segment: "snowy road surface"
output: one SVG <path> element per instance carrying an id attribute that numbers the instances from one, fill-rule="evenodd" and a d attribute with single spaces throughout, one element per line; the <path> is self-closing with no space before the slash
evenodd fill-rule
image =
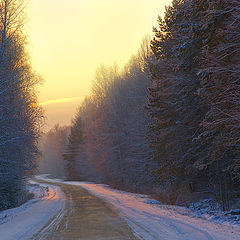
<path id="1" fill-rule="evenodd" d="M 48 187 L 49 191 L 47 196 L 40 198 L 31 200 L 19 207 L 1 212 L 0 213 L 0 240 L 29 240 L 35 233 L 39 231 L 49 222 L 51 218 L 55 218 L 55 214 L 57 214 L 63 209 L 65 200 L 65 196 L 59 187 L 51 185 L 45 184 L 41 184 L 45 187 Z"/>
<path id="2" fill-rule="evenodd" d="M 73 183 L 71 184 L 76 184 L 88 190 L 97 196 L 111 203 L 115 208 L 120 210 L 121 215 L 124 216 L 129 225 L 135 232 L 140 239 L 151 240 L 240 240 L 240 228 L 238 227 L 213 223 L 205 220 L 185 215 L 185 212 L 179 213 L 170 207 L 153 204 L 149 204 L 146 196 L 118 191 L 111 189 L 106 186 L 86 183 Z M 180 207 L 178 211 L 182 211 Z"/>
<path id="3" fill-rule="evenodd" d="M 61 182 L 63 183 L 83 187 L 91 193 L 101 198 L 112 205 L 126 221 L 140 239 L 149 240 L 240 240 L 240 227 L 230 224 L 222 224 L 191 216 L 191 212 L 185 208 L 156 204 L 151 204 L 151 200 L 149 200 L 147 196 L 138 194 L 133 194 L 112 189 L 104 185 L 80 182 Z M 49 180 L 53 182 L 58 180 Z"/>
<path id="4" fill-rule="evenodd" d="M 42 175 L 38 179 L 49 183 L 43 185 L 49 187 L 49 195 L 42 198 L 32 200 L 18 208 L 1 212 L 0 215 L 0 240 L 36 240 L 40 239 L 49 240 L 71 239 L 98 240 L 111 240 L 115 239 L 120 240 L 134 239 L 155 240 L 240 240 L 240 226 L 227 223 L 223 224 L 201 218 L 194 217 L 191 211 L 185 208 L 160 204 L 155 201 L 150 199 L 145 195 L 129 193 L 112 189 L 105 185 L 80 182 L 64 182 L 60 180 L 50 179 Z"/>
<path id="5" fill-rule="evenodd" d="M 81 187 L 77 186 L 58 183 L 58 184 L 64 192 L 66 197 L 66 203 L 60 218 L 58 217 L 50 221 L 42 230 L 35 234 L 31 240 L 138 240 L 129 226 L 111 207 L 98 197 L 95 196 L 88 191 Z"/>

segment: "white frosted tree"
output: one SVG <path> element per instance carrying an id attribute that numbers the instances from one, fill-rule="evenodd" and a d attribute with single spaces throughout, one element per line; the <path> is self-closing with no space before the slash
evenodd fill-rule
<path id="1" fill-rule="evenodd" d="M 26 52 L 26 40 L 22 30 L 24 16 L 23 12 L 24 8 L 24 1 L 8 0 L 2 0 L 0 3 L 0 124 L 0 196 L 0 208 L 2 209 L 18 205 L 26 198 L 25 189 L 25 178 L 33 173 L 36 163 L 36 159 L 38 155 L 37 142 L 40 135 L 40 128 L 42 117 L 42 113 L 41 109 L 38 105 L 35 93 L 35 87 L 40 78 L 32 70 L 29 58 Z"/>

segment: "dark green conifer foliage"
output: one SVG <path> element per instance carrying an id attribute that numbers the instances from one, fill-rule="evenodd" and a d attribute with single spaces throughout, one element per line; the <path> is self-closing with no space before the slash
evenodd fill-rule
<path id="1" fill-rule="evenodd" d="M 148 111 L 154 122 L 150 127 L 149 138 L 150 144 L 154 151 L 154 157 L 159 163 L 159 167 L 156 173 L 163 182 L 177 186 L 181 183 L 185 186 L 190 183 L 190 190 L 195 191 L 193 182 L 201 181 L 205 184 L 204 189 L 212 192 L 222 203 L 224 209 L 229 208 L 229 201 L 231 194 L 236 196 L 236 184 L 239 179 L 239 131 L 240 116 L 239 111 L 239 38 L 239 1 L 230 1 L 174 0 L 172 6 L 167 8 L 164 20 L 159 19 L 159 29 L 154 28 L 155 36 L 152 42 L 152 50 L 156 59 L 151 64 L 151 72 L 154 79 L 153 85 L 149 90 L 149 100 Z"/>
<path id="2" fill-rule="evenodd" d="M 151 64 L 151 72 L 154 79 L 154 86 L 150 88 L 149 103 L 148 109 L 150 114 L 155 121 L 150 127 L 150 133 L 149 137 L 150 143 L 154 150 L 154 154 L 155 160 L 159 162 L 159 168 L 156 173 L 168 183 L 180 183 L 188 185 L 195 176 L 196 172 L 194 165 L 197 158 L 197 154 L 201 151 L 201 146 L 193 140 L 197 134 L 200 122 L 205 110 L 200 98 L 197 93 L 200 84 L 197 75 L 199 64 L 198 59 L 198 55 L 201 50 L 202 40 L 197 29 L 201 26 L 200 18 L 190 1 L 173 1 L 173 5 L 167 8 L 164 20 L 159 19 L 159 29 L 154 28 L 155 36 L 152 42 L 152 50 L 157 60 Z"/>
<path id="3" fill-rule="evenodd" d="M 203 58 L 203 63 L 199 75 L 201 86 L 201 97 L 208 106 L 208 110 L 201 124 L 201 132 L 199 136 L 202 144 L 207 150 L 208 155 L 204 161 L 200 161 L 201 164 L 209 168 L 211 178 L 215 181 L 218 187 L 218 195 L 222 202 L 225 209 L 229 207 L 229 198 L 232 198 L 231 195 L 236 195 L 234 184 L 240 180 L 240 106 L 240 50 L 240 2 L 232 0 L 221 0 L 217 1 L 208 1 L 208 8 L 205 12 L 203 19 L 203 24 L 201 29 L 204 34 L 204 45 L 202 50 Z"/>

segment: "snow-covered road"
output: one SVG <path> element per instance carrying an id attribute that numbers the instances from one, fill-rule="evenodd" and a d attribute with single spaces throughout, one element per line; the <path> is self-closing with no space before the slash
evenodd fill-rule
<path id="1" fill-rule="evenodd" d="M 33 235 L 39 231 L 57 214 L 63 209 L 65 201 L 65 196 L 59 187 L 51 185 L 45 184 L 41 184 L 32 181 L 31 184 L 36 184 L 40 185 L 44 187 L 48 187 L 49 190 L 46 196 L 31 200 L 21 206 L 20 207 L 4 211 L 0 213 L 0 240 L 27 240 L 31 239 Z"/>
<path id="2" fill-rule="evenodd" d="M 186 208 L 159 204 L 151 200 L 145 195 L 128 193 L 123 191 L 119 191 L 112 189 L 105 185 L 80 182 L 62 182 L 62 183 L 80 186 L 84 188 L 93 194 L 101 198 L 112 205 L 126 221 L 140 239 L 149 240 L 240 240 L 240 227 L 229 223 L 218 223 L 213 221 L 209 221 L 201 218 L 194 217 L 191 211 Z M 58 180 L 49 180 L 54 181 Z"/>
<path id="3" fill-rule="evenodd" d="M 146 195 L 133 194 L 121 191 L 117 191 L 103 185 L 99 185 L 88 183 L 74 182 L 68 183 L 71 184 L 78 185 L 86 189 L 96 196 L 100 197 L 114 206 L 126 220 L 129 225 L 140 239 L 149 240 L 240 240 L 240 230 L 239 226 L 235 226 L 228 224 L 226 225 L 214 222 L 210 222 L 206 220 L 192 217 L 190 212 L 185 208 L 156 204 L 151 204 L 153 203 Z"/>
<path id="4" fill-rule="evenodd" d="M 61 184 L 67 184 L 81 187 L 87 190 L 92 194 L 102 199 L 115 209 L 126 221 L 139 239 L 150 240 L 240 240 L 240 226 L 229 223 L 222 223 L 208 220 L 194 216 L 193 212 L 186 208 L 174 206 L 164 205 L 149 198 L 145 195 L 129 193 L 112 189 L 105 185 L 82 182 L 64 182 L 60 180 L 53 179 L 49 179 L 45 176 L 40 176 L 38 180 L 43 180 L 50 183 L 41 185 L 49 188 L 49 195 L 31 200 L 25 204 L 18 208 L 0 212 L 0 239 L 7 240 L 23 240 L 34 239 L 35 234 L 41 232 L 48 233 L 48 228 L 56 223 L 57 226 L 65 216 L 64 209 L 66 210 L 66 197 L 59 187 L 66 188 Z M 83 204 L 84 203 L 89 209 L 88 202 L 83 201 L 85 197 L 81 200 L 76 197 L 75 201 L 79 201 Z M 79 217 L 78 226 L 81 231 L 82 221 Z M 60 187 L 54 186 L 55 181 Z M 79 202 L 74 205 L 78 206 Z M 31 183 L 40 184 L 35 182 Z"/>

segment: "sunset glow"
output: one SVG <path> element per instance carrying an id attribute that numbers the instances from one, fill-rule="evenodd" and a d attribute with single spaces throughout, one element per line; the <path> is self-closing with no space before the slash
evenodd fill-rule
<path id="1" fill-rule="evenodd" d="M 59 103 L 68 102 L 71 104 L 71 110 L 76 108 L 79 103 L 68 99 L 82 98 L 90 93 L 91 86 L 91 82 L 94 76 L 96 68 L 101 64 L 111 65 L 115 62 L 122 66 L 138 49 L 142 39 L 147 34 L 152 34 L 152 26 L 157 26 L 157 19 L 158 15 L 163 15 L 165 6 L 170 4 L 172 0 L 129 0 L 116 1 L 108 0 L 92 0 L 88 1 L 76 0 L 71 0 L 67 1 L 61 0 L 33 0 L 29 2 L 28 13 L 28 21 L 26 27 L 26 32 L 28 32 L 29 48 L 35 70 L 43 77 L 44 81 L 43 85 L 39 87 L 39 100 L 44 107 L 48 108 L 49 104 L 53 105 L 57 103 L 57 107 L 61 107 Z M 68 117 L 64 116 L 58 116 L 58 121 L 62 124 L 69 124 L 73 111 Z M 52 101 L 51 99 L 62 99 Z M 51 110 L 47 109 L 47 113 Z M 75 108 L 73 106 L 75 102 Z"/>
<path id="2" fill-rule="evenodd" d="M 192 0 L 0 0 L 0 209 L 0 240 L 31 239 L 84 239 L 203 240 L 239 240 L 240 232 L 240 67 L 240 1 L 232 0 L 210 1 Z"/>
<path id="3" fill-rule="evenodd" d="M 66 103 L 77 102 L 81 101 L 84 97 L 74 97 L 72 98 L 66 98 L 60 99 L 48 100 L 44 102 L 42 102 L 38 105 L 45 106 L 51 104 Z"/>

